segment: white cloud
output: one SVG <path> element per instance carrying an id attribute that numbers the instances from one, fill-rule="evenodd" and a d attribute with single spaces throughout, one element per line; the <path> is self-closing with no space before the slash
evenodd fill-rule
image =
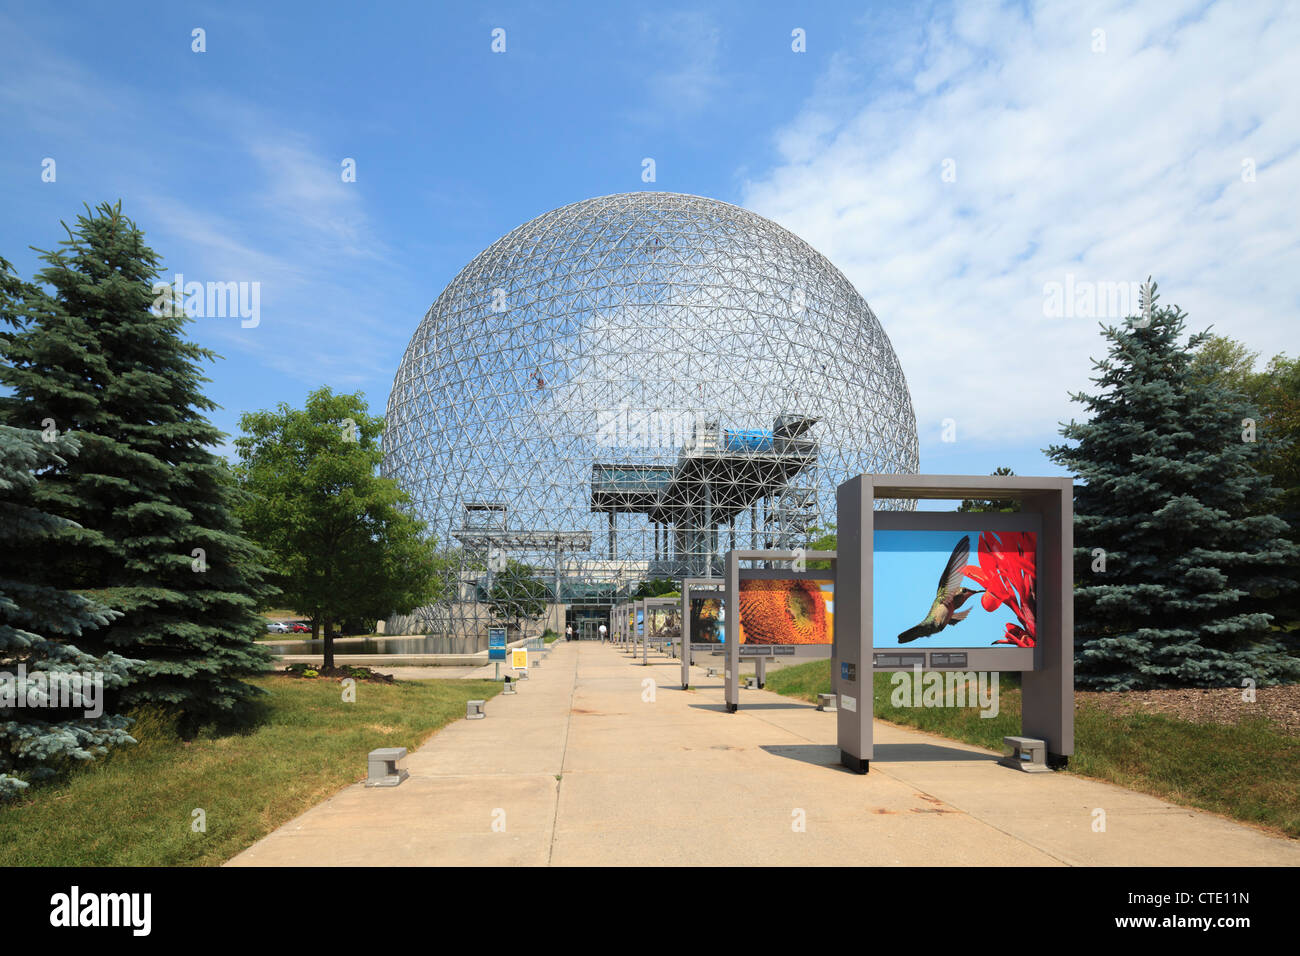
<path id="1" fill-rule="evenodd" d="M 1171 3 L 1143 7 L 1031 5 L 1031 9 L 961 5 L 955 19 L 934 19 L 911 41 L 885 44 L 869 33 L 861 50 L 841 51 L 801 113 L 773 135 L 782 160 L 764 176 L 745 183 L 743 204 L 800 234 L 840 267 L 875 309 L 898 352 L 914 396 L 924 443 L 951 416 L 965 438 L 998 442 L 1055 441 L 1058 421 L 1082 414 L 1066 391 L 1090 388 L 1090 358 L 1105 351 L 1094 319 L 1045 318 L 1043 288 L 1050 281 L 1136 282 L 1154 274 L 1164 302 L 1187 310 L 1191 332 L 1211 324 L 1267 355 L 1295 346 L 1295 315 L 1300 296 L 1296 221 L 1300 212 L 1300 68 L 1292 51 L 1300 44 L 1300 14 L 1294 5 Z M 1242 182 L 1242 159 L 1256 163 L 1257 182 Z M 1092 53 L 1094 28 L 1105 30 L 1106 53 Z M 941 181 L 942 163 L 955 160 L 956 182 Z"/>
<path id="2" fill-rule="evenodd" d="M 726 85 L 719 64 L 722 34 L 717 24 L 705 12 L 677 11 L 668 13 L 660 12 L 641 18 L 639 25 L 640 33 L 657 47 L 655 60 L 662 65 L 646 78 L 650 109 L 637 112 L 642 120 L 659 122 L 698 112 L 715 102 Z"/>

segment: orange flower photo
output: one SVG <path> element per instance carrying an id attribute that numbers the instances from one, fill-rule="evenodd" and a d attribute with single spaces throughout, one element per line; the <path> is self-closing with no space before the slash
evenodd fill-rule
<path id="1" fill-rule="evenodd" d="M 794 645 L 831 644 L 832 626 L 832 603 L 829 598 L 830 582 L 784 579 L 751 579 L 740 581 L 739 608 L 740 643 Z"/>

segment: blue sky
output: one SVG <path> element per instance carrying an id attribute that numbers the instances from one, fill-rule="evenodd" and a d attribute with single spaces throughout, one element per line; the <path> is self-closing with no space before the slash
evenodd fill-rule
<path id="1" fill-rule="evenodd" d="M 260 282 L 261 323 L 248 329 L 232 318 L 198 318 L 189 334 L 226 357 L 209 370 L 218 427 L 234 433 L 240 412 L 300 401 L 319 384 L 363 392 L 381 412 L 405 343 L 440 290 L 473 256 L 514 226 L 554 207 L 590 196 L 647 188 L 701 194 L 743 205 L 792 229 L 838 265 L 872 305 L 899 354 L 917 405 L 923 471 L 980 474 L 1006 463 L 1022 474 L 1058 474 L 1042 455 L 1102 348 L 1095 318 L 1045 315 L 1046 283 L 1128 283 L 1155 274 L 1165 300 L 1266 354 L 1295 347 L 1300 90 L 1296 5 L 1206 3 L 928 6 L 732 3 L 695 6 L 576 4 L 72 4 L 0 7 L 0 252 L 28 276 L 38 265 L 28 246 L 52 247 L 83 204 L 120 199 L 169 267 L 190 280 Z M 642 158 L 655 158 L 657 182 L 641 182 Z M 341 181 L 343 159 L 356 159 L 356 183 Z M 492 53 L 492 29 L 505 29 L 506 52 Z M 805 30 L 807 52 L 791 51 L 793 29 Z M 191 50 L 193 29 L 205 30 L 206 53 Z M 44 159 L 55 159 L 56 181 L 41 181 Z"/>

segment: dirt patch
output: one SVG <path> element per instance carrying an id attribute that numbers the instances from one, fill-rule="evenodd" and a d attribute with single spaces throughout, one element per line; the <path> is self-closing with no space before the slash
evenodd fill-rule
<path id="1" fill-rule="evenodd" d="M 1157 714 L 1196 723 L 1234 725 L 1244 720 L 1263 718 L 1273 721 L 1285 734 L 1300 736 L 1300 683 L 1255 689 L 1255 702 L 1242 701 L 1242 688 L 1200 688 L 1113 692 L 1075 691 L 1076 707 L 1086 704 L 1095 706 L 1110 714 L 1123 715 L 1138 713 Z"/>
<path id="2" fill-rule="evenodd" d="M 287 676 L 308 679 L 332 679 L 338 682 L 348 677 L 358 681 L 391 684 L 396 682 L 394 676 L 377 672 L 368 667 L 356 666 L 348 666 L 327 668 L 300 663 L 289 664 L 281 673 Z"/>

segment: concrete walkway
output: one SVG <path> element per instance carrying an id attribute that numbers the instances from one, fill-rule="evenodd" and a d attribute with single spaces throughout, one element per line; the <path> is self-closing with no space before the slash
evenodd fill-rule
<path id="1" fill-rule="evenodd" d="M 833 715 L 766 691 L 743 691 L 738 714 L 724 713 L 721 680 L 693 669 L 693 691 L 680 691 L 680 662 L 653 656 L 646 668 L 607 644 L 560 642 L 515 696 L 491 699 L 485 720 L 455 722 L 407 759 L 411 778 L 395 789 L 346 788 L 237 856 L 229 865 L 818 865 L 1300 865 L 1300 844 L 1145 795 L 1068 774 L 1025 774 L 999 766 L 991 752 L 876 722 L 876 756 L 866 777 L 838 768 Z M 1093 832 L 1095 809 L 1105 811 L 1105 832 Z"/>

